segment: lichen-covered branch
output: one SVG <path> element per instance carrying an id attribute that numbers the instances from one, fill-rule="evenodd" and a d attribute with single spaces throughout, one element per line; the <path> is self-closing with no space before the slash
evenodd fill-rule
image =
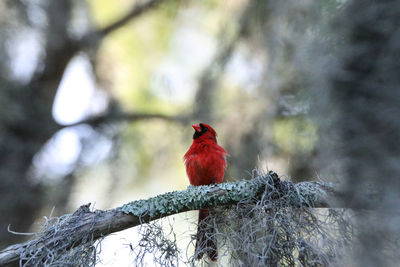
<path id="1" fill-rule="evenodd" d="M 201 208 L 233 205 L 239 203 L 247 203 L 257 201 L 267 190 L 272 199 L 278 199 L 284 195 L 287 200 L 287 204 L 292 206 L 327 207 L 328 198 L 334 194 L 334 189 L 332 185 L 318 182 L 304 182 L 296 184 L 285 181 L 280 181 L 275 173 L 271 172 L 267 175 L 260 176 L 255 179 L 208 186 L 189 187 L 185 190 L 171 192 L 147 199 L 134 201 L 117 208 L 105 211 L 98 210 L 94 211 L 89 210 L 90 204 L 81 207 L 73 214 L 64 216 L 35 235 L 36 238 L 25 243 L 14 245 L 0 251 L 0 265 L 15 262 L 44 262 L 48 261 L 53 263 L 58 254 L 64 255 L 70 251 L 88 243 L 93 245 L 94 241 L 109 234 L 171 215 L 191 210 L 196 210 Z"/>

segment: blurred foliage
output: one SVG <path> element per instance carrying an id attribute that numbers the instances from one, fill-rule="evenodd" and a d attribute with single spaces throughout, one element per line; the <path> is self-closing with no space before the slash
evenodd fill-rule
<path id="1" fill-rule="evenodd" d="M 146 111 L 169 111 L 172 105 L 167 105 L 149 90 L 150 86 L 151 75 L 162 59 L 167 49 L 170 38 L 174 28 L 174 19 L 177 13 L 171 12 L 171 8 L 161 8 L 154 11 L 139 21 L 122 28 L 117 32 L 105 39 L 100 48 L 99 55 L 99 72 L 106 74 L 112 85 L 112 93 L 119 101 L 123 107 L 131 109 L 138 109 Z M 123 12 L 127 8 L 123 5 L 115 5 L 115 3 L 104 1 L 109 4 L 103 7 L 97 3 L 93 6 L 92 11 L 98 19 L 102 21 L 107 20 L 110 11 L 107 6 L 111 4 L 115 8 L 117 6 L 120 8 L 119 12 Z"/>
<path id="2" fill-rule="evenodd" d="M 166 191 L 186 188 L 188 184 L 182 158 L 192 141 L 191 123 L 198 122 L 205 114 L 196 114 L 196 110 L 207 111 L 210 124 L 217 130 L 219 143 L 230 153 L 225 180 L 251 178 L 252 169 L 267 162 L 270 168 L 298 180 L 315 178 L 313 162 L 317 145 L 320 141 L 318 125 L 309 118 L 308 107 L 312 101 L 308 83 L 307 68 L 300 67 L 311 53 L 306 48 L 315 36 L 324 36 L 329 30 L 325 25 L 334 15 L 343 1 L 326 1 L 318 2 L 305 0 L 284 2 L 259 0 L 220 1 L 216 0 L 198 1 L 170 0 L 154 7 L 107 35 L 89 43 L 89 47 L 76 48 L 64 66 L 78 53 L 87 54 L 95 74 L 95 92 L 89 102 L 94 105 L 103 101 L 107 107 L 93 112 L 89 107 L 85 114 L 94 115 L 101 113 L 159 113 L 172 116 L 181 115 L 189 117 L 187 121 L 155 119 L 144 121 L 102 122 L 86 126 L 91 130 L 69 127 L 79 138 L 79 154 L 76 160 L 65 163 L 69 167 L 61 174 L 50 171 L 57 168 L 56 161 L 64 157 L 70 143 L 57 150 L 55 154 L 50 153 L 44 142 L 54 145 L 58 129 L 66 126 L 52 125 L 50 136 L 40 141 L 32 157 L 42 154 L 47 155 L 50 163 L 45 167 L 39 164 L 26 166 L 23 175 L 30 177 L 30 173 L 45 173 L 34 181 L 53 188 L 44 190 L 47 197 L 40 208 L 40 214 L 47 214 L 56 205 L 56 214 L 72 210 L 87 202 L 96 202 L 98 208 L 108 208 L 130 200 L 152 196 Z M 51 26 L 60 26 L 49 19 L 52 13 L 47 7 L 51 2 L 57 9 L 57 2 L 43 1 L 8 1 L 0 3 L 0 41 L 1 55 L 4 61 L 1 65 L 1 87 L 9 81 L 18 52 L 12 34 L 24 32 L 20 28 L 37 33 L 29 46 L 37 48 L 37 57 L 33 57 L 34 72 L 39 73 L 45 69 L 56 69 L 51 64 L 47 65 L 48 57 L 58 63 L 64 60 L 63 40 L 59 40 L 58 30 L 50 31 Z M 119 1 L 89 0 L 85 2 L 63 1 L 71 4 L 71 20 L 62 25 L 72 37 L 106 27 L 119 19 L 135 6 L 146 1 L 117 0 Z M 55 93 L 63 74 L 44 76 L 39 87 Z M 12 118 L 20 115 L 18 111 L 29 105 L 9 106 L 0 118 Z M 32 86 L 29 79 L 17 79 L 25 91 Z M 61 47 L 52 54 L 48 51 L 51 40 Z M 19 103 L 15 97 L 11 100 L 2 96 L 1 103 Z M 25 139 L 21 138 L 22 147 L 26 145 Z M 72 42 L 64 46 L 75 48 Z M 41 100 L 34 106 L 44 106 Z M 41 117 L 35 117 L 34 121 L 41 121 Z M 203 90 L 207 97 L 200 97 Z M 78 101 L 81 95 L 73 95 Z M 83 86 L 79 81 L 74 86 Z M 36 99 L 29 95 L 26 99 Z M 286 102 L 281 99 L 292 99 Z"/>
<path id="3" fill-rule="evenodd" d="M 285 153 L 296 152 L 307 153 L 313 150 L 315 146 L 317 140 L 317 136 L 316 127 L 313 121 L 307 118 L 302 117 L 298 118 L 286 118 L 281 120 L 277 120 L 274 124 L 273 128 L 274 136 L 274 143 L 279 147 L 281 151 Z"/>

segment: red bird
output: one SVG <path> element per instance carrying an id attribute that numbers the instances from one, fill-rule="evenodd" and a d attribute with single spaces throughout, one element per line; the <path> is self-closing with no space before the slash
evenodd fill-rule
<path id="1" fill-rule="evenodd" d="M 195 131 L 193 138 L 193 142 L 191 146 L 184 156 L 186 170 L 190 183 L 195 186 L 204 185 L 208 185 L 223 182 L 224 172 L 227 166 L 226 161 L 226 157 L 228 154 L 222 147 L 217 144 L 217 134 L 212 127 L 204 123 L 191 125 Z M 197 237 L 196 239 L 195 254 L 198 260 L 202 258 L 205 252 L 211 260 L 216 261 L 217 259 L 217 246 L 215 234 L 215 230 L 207 226 L 207 222 L 206 221 L 209 214 L 209 209 L 201 209 L 199 212 Z"/>

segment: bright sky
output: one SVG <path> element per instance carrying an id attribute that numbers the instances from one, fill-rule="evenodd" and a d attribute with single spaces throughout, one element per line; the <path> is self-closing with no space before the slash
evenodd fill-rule
<path id="1" fill-rule="evenodd" d="M 69 124 L 77 122 L 85 118 L 88 114 L 89 108 L 95 89 L 95 85 L 91 66 L 86 55 L 78 55 L 68 65 L 58 89 L 53 108 L 53 115 L 56 121 L 61 124 Z"/>

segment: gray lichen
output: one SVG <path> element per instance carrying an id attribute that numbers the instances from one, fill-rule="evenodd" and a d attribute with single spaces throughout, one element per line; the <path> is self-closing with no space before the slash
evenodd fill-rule
<path id="1" fill-rule="evenodd" d="M 173 191 L 144 200 L 133 201 L 127 204 L 123 205 L 121 209 L 125 213 L 140 217 L 145 216 L 149 216 L 152 218 L 174 214 L 184 211 L 200 209 L 205 207 L 226 205 L 231 204 L 244 199 L 255 199 L 264 189 L 263 183 L 258 180 L 252 180 L 250 181 L 243 181 L 219 184 L 208 186 L 190 186 L 184 191 Z"/>
<path id="2" fill-rule="evenodd" d="M 153 218 L 162 217 L 181 212 L 191 210 L 195 210 L 208 207 L 229 205 L 234 204 L 240 201 L 245 202 L 245 201 L 254 202 L 265 190 L 273 192 L 274 198 L 279 198 L 284 196 L 290 200 L 290 205 L 300 206 L 305 205 L 311 207 L 324 205 L 328 197 L 327 189 L 332 188 L 332 185 L 315 182 L 304 182 L 296 184 L 285 181 L 280 181 L 275 173 L 271 172 L 265 175 L 261 175 L 251 180 L 247 180 L 218 184 L 207 186 L 189 186 L 187 190 L 170 192 L 144 200 L 133 201 L 122 206 L 121 208 L 122 212 L 139 217 L 146 217 Z"/>

